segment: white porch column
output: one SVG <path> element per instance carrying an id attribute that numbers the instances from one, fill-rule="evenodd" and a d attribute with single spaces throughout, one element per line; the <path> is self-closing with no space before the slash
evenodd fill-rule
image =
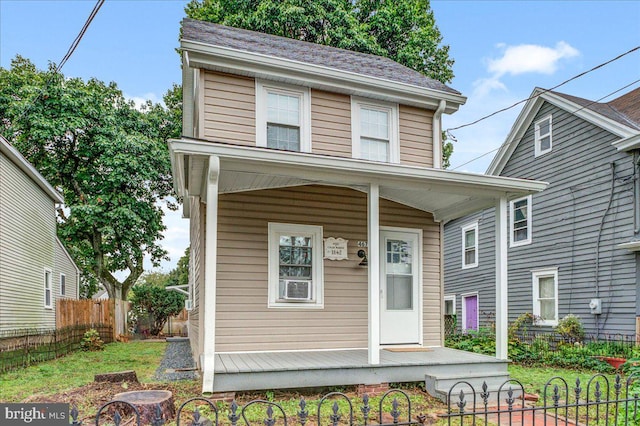
<path id="1" fill-rule="evenodd" d="M 496 358 L 506 360 L 508 356 L 508 335 L 507 331 L 508 327 L 508 264 L 507 227 L 507 201 L 506 197 L 501 197 L 496 206 L 495 234 L 496 282 Z"/>
<path id="2" fill-rule="evenodd" d="M 210 156 L 207 176 L 206 205 L 205 248 L 204 301 L 203 308 L 204 324 L 202 369 L 203 376 L 202 394 L 213 393 L 215 352 L 215 340 L 216 292 L 217 258 L 217 234 L 218 212 L 218 181 L 220 170 L 220 162 L 218 156 Z"/>
<path id="3" fill-rule="evenodd" d="M 373 365 L 380 364 L 380 258 L 380 247 L 379 238 L 380 234 L 379 215 L 379 184 L 370 184 L 368 192 L 368 280 L 369 284 L 368 329 L 368 363 Z"/>

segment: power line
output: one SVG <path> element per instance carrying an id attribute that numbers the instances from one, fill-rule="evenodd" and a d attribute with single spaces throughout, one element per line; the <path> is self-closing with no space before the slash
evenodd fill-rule
<path id="1" fill-rule="evenodd" d="M 549 91 L 551 91 L 585 75 L 605 66 L 626 56 L 636 51 L 640 50 L 640 46 L 636 46 L 628 51 L 613 58 L 590 69 L 572 77 L 551 88 L 543 90 L 543 92 L 532 97 L 527 98 L 517 102 L 509 106 L 496 111 L 480 118 L 472 122 L 455 127 L 446 129 L 448 135 L 452 130 L 456 130 L 476 124 L 486 119 L 513 108 L 538 96 Z M 452 136 L 454 140 L 456 139 Z"/>
<path id="2" fill-rule="evenodd" d="M 631 86 L 640 82 L 640 79 L 638 79 L 614 91 L 609 93 L 594 101 L 592 101 L 582 106 L 574 111 L 570 112 L 571 114 L 575 114 L 580 111 L 613 95 L 621 91 L 626 89 Z M 503 147 L 507 142 L 506 139 L 501 145 L 466 162 L 449 170 L 455 170 L 480 159 L 503 148 Z M 527 99 L 527 101 L 531 99 L 535 98 L 546 92 L 550 91 L 552 89 L 549 89 Z"/>
<path id="3" fill-rule="evenodd" d="M 42 88 L 39 92 L 26 106 L 18 120 L 21 120 L 31 108 L 41 97 L 52 82 L 55 75 L 59 73 L 62 68 L 73 54 L 86 32 L 89 26 L 106 0 L 98 0 L 94 6 L 89 16 L 78 34 L 71 44 L 68 50 L 47 80 Z"/>

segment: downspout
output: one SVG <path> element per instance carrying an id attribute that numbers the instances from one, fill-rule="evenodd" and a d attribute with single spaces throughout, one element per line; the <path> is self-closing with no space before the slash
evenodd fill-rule
<path id="1" fill-rule="evenodd" d="M 433 154 L 433 167 L 436 169 L 442 169 L 442 157 L 443 153 L 442 148 L 442 138 L 441 131 L 442 133 L 441 118 L 442 114 L 446 107 L 446 101 L 441 99 L 438 107 L 434 112 L 432 128 Z"/>

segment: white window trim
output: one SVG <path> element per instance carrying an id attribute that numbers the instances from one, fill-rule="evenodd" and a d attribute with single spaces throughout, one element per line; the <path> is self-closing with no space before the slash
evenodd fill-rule
<path id="1" fill-rule="evenodd" d="M 275 308 L 302 309 L 324 309 L 324 304 L 323 251 L 323 226 L 277 223 L 273 223 L 269 222 L 268 228 L 268 308 Z M 312 254 L 313 252 L 312 265 L 312 279 L 314 296 L 314 301 L 306 303 L 287 302 L 278 300 L 279 280 L 279 235 L 290 235 L 294 234 L 311 236 L 313 239 Z"/>
<path id="2" fill-rule="evenodd" d="M 444 301 L 452 301 L 453 303 L 453 315 L 455 315 L 457 314 L 456 297 L 455 295 L 445 295 L 444 297 Z M 445 314 L 446 316 L 446 313 Z"/>
<path id="3" fill-rule="evenodd" d="M 352 157 L 357 159 L 361 158 L 360 141 L 361 136 L 360 111 L 361 107 L 383 110 L 389 113 L 389 163 L 400 164 L 399 129 L 399 121 L 398 104 L 385 102 L 352 96 L 351 99 L 351 118 L 352 140 Z"/>
<path id="4" fill-rule="evenodd" d="M 306 87 L 288 85 L 274 82 L 256 79 L 256 146 L 261 147 L 267 147 L 267 93 L 271 91 L 288 95 L 296 96 L 300 97 L 300 152 L 312 152 L 311 135 L 311 122 L 310 89 Z"/>
<path id="5" fill-rule="evenodd" d="M 51 269 L 47 268 L 44 268 L 44 275 L 43 279 L 44 283 L 44 295 L 43 302 L 44 308 L 49 309 L 53 309 L 53 293 L 52 278 L 53 274 Z M 47 303 L 47 291 L 49 294 L 49 303 Z"/>
<path id="6" fill-rule="evenodd" d="M 553 142 L 553 138 L 552 136 L 553 132 L 552 123 L 552 115 L 550 114 L 536 121 L 534 126 L 535 130 L 535 157 L 540 156 L 552 151 Z M 540 123 L 549 120 L 549 134 L 540 134 Z M 549 148 L 545 150 L 541 150 L 541 139 L 548 135 L 549 137 Z"/>
<path id="7" fill-rule="evenodd" d="M 532 244 L 532 196 L 530 195 L 525 197 L 524 197 L 511 201 L 509 206 L 510 216 L 509 224 L 510 234 L 509 241 L 510 239 L 510 248 L 526 245 Z M 514 223 L 515 219 L 514 206 L 516 202 L 522 201 L 523 200 L 527 201 L 527 240 L 515 241 L 514 238 Z"/>
<path id="8" fill-rule="evenodd" d="M 466 225 L 461 228 L 461 232 L 462 240 L 461 244 L 462 254 L 461 258 L 462 262 L 462 269 L 466 269 L 478 267 L 479 250 L 478 229 L 478 221 L 470 224 Z M 465 251 L 466 248 L 465 243 L 465 236 L 466 232 L 473 229 L 475 232 L 475 261 L 472 263 L 466 264 L 466 260 Z"/>
<path id="9" fill-rule="evenodd" d="M 548 268 L 546 269 L 532 270 L 532 281 L 533 315 L 540 318 L 541 311 L 540 313 L 539 294 L 539 279 L 546 277 L 553 276 L 554 280 L 555 316 L 556 316 L 555 320 L 538 320 L 535 325 L 548 326 L 557 326 L 559 317 L 558 306 L 558 289 L 559 285 L 558 280 L 558 268 Z"/>
<path id="10" fill-rule="evenodd" d="M 466 293 L 461 295 L 461 317 L 462 315 L 461 324 L 461 328 L 463 331 L 467 331 L 466 322 L 467 317 L 466 306 L 466 299 L 470 297 L 476 297 L 476 322 L 477 328 L 476 330 L 480 328 L 479 315 L 480 311 L 479 306 L 480 305 L 479 296 L 478 292 L 473 292 L 471 293 Z"/>
<path id="11" fill-rule="evenodd" d="M 66 280 L 66 276 L 64 273 L 60 273 L 59 278 L 59 285 L 60 289 L 59 289 L 61 297 L 62 296 L 66 296 L 66 287 L 67 283 Z M 64 279 L 65 286 L 62 285 Z"/>

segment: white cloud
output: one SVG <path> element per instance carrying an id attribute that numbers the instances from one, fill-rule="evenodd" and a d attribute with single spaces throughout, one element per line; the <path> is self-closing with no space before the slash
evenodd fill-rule
<path id="1" fill-rule="evenodd" d="M 144 94 L 140 96 L 133 96 L 123 92 L 123 96 L 128 100 L 134 102 L 135 106 L 138 110 L 142 110 L 143 105 L 145 105 L 148 99 L 154 103 L 163 103 L 162 97 L 159 96 L 154 93 L 149 92 Z"/>
<path id="2" fill-rule="evenodd" d="M 516 75 L 526 73 L 532 73 L 553 74 L 557 69 L 560 60 L 578 56 L 581 53 L 576 49 L 563 41 L 559 41 L 554 48 L 539 45 L 527 44 L 512 46 L 499 45 L 500 48 L 504 49 L 504 54 L 501 58 L 488 60 L 488 71 L 495 76 L 499 77 L 505 74 Z"/>
<path id="3" fill-rule="evenodd" d="M 474 96 L 485 97 L 490 93 L 497 90 L 507 92 L 507 87 L 500 79 L 505 75 L 517 75 L 529 73 L 534 73 L 550 75 L 557 71 L 561 61 L 581 55 L 579 51 L 564 41 L 559 41 L 554 47 L 550 47 L 532 44 L 525 44 L 510 46 L 500 42 L 495 46 L 503 52 L 501 57 L 487 60 L 487 71 L 491 73 L 489 77 L 477 79 L 474 83 Z"/>

